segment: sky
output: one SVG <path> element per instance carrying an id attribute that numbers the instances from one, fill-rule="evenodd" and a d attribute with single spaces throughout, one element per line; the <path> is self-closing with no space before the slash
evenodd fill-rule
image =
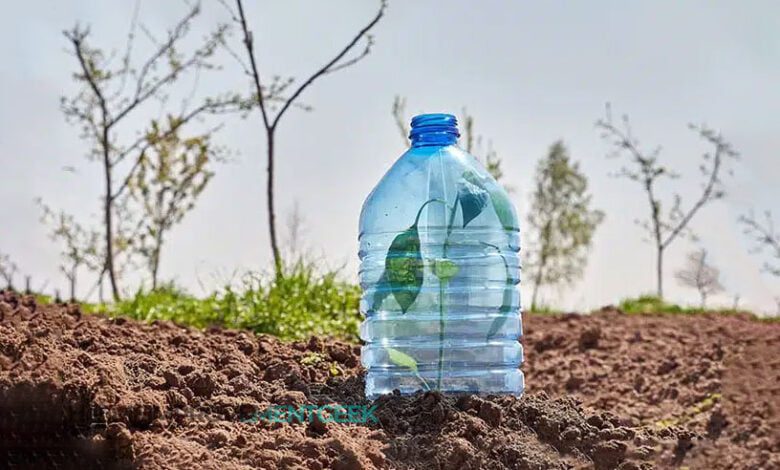
<path id="1" fill-rule="evenodd" d="M 606 221 L 597 231 L 585 276 L 573 286 L 543 291 L 544 302 L 565 310 L 586 310 L 654 290 L 654 250 L 634 221 L 648 214 L 646 198 L 638 184 L 609 176 L 618 168 L 594 124 L 609 101 L 616 115 L 629 114 L 636 135 L 647 148 L 662 145 L 661 161 L 683 176 L 662 186 L 666 194 L 680 193 L 689 205 L 699 192 L 698 162 L 707 145 L 687 128 L 689 123 L 706 124 L 721 132 L 742 155 L 724 181 L 728 197 L 703 209 L 691 226 L 700 238 L 696 244 L 682 239 L 671 245 L 666 258 L 665 289 L 669 300 L 695 305 L 697 293 L 676 283 L 674 276 L 690 250 L 704 246 L 721 272 L 725 291 L 710 302 L 730 307 L 738 294 L 740 306 L 774 314 L 780 282 L 761 272 L 762 257 L 754 253 L 736 218 L 750 210 L 772 210 L 780 220 L 780 4 L 772 1 L 544 2 L 393 0 L 376 30 L 373 53 L 355 67 L 322 78 L 301 97 L 313 111 L 291 110 L 278 126 L 277 199 L 281 233 L 296 204 L 304 220 L 304 240 L 309 251 L 354 280 L 357 272 L 357 226 L 360 207 L 371 189 L 404 150 L 390 111 L 395 95 L 405 96 L 409 115 L 425 112 L 461 113 L 464 107 L 474 116 L 476 131 L 492 144 L 502 160 L 505 180 L 521 215 L 526 215 L 535 165 L 555 140 L 562 138 L 590 180 L 594 206 L 606 212 Z M 87 146 L 59 110 L 60 97 L 78 91 L 70 78 L 77 65 L 61 32 L 78 22 L 91 27 L 91 42 L 108 50 L 122 50 L 135 2 L 75 1 L 8 2 L 0 19 L 0 207 L 0 252 L 9 254 L 37 287 L 68 289 L 57 267 L 60 249 L 49 237 L 35 198 L 73 214 L 84 224 L 99 224 L 100 166 L 86 158 Z M 201 295 L 247 271 L 267 269 L 271 260 L 266 223 L 264 135 L 258 112 L 245 117 L 225 117 L 216 140 L 231 152 L 193 211 L 172 232 L 162 257 L 161 275 Z M 283 2 L 245 2 L 262 75 L 303 78 L 327 62 L 375 14 L 377 3 L 366 0 L 290 0 Z M 249 91 L 249 83 L 232 57 L 221 57 L 222 70 L 200 76 L 198 92 L 206 94 L 227 90 Z M 187 10 L 185 3 L 140 1 L 139 20 L 159 37 Z M 194 44 L 208 29 L 229 18 L 219 2 L 206 0 L 187 44 Z M 160 111 L 152 105 L 119 131 L 128 137 Z M 139 37 L 136 59 L 148 54 L 151 44 Z M 231 38 L 235 50 L 242 51 L 237 33 Z M 126 290 L 134 288 L 131 275 Z"/>

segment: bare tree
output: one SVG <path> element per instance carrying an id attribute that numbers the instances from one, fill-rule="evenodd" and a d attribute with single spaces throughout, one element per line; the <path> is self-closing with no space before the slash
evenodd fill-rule
<path id="1" fill-rule="evenodd" d="M 291 212 L 287 218 L 286 223 L 287 237 L 286 235 L 287 255 L 293 262 L 305 257 L 307 249 L 304 245 L 304 241 L 305 221 L 300 209 L 300 204 L 296 201 Z"/>
<path id="2" fill-rule="evenodd" d="M 499 158 L 490 141 L 484 144 L 482 136 L 477 134 L 474 129 L 474 118 L 464 107 L 461 114 L 462 120 L 464 149 L 482 162 L 488 172 L 498 181 L 503 178 L 503 171 L 501 167 L 502 160 Z M 406 111 L 406 97 L 396 96 L 393 103 L 392 110 L 392 114 L 404 145 L 409 146 L 409 118 Z M 504 185 L 506 191 L 511 191 L 511 187 Z"/>
<path id="3" fill-rule="evenodd" d="M 236 0 L 237 11 L 234 11 L 225 0 L 220 1 L 240 26 L 243 36 L 243 43 L 248 61 L 248 65 L 234 52 L 233 56 L 237 59 L 245 74 L 251 78 L 253 89 L 253 102 L 260 110 L 266 138 L 267 171 L 267 205 L 270 240 L 276 276 L 280 278 L 283 274 L 283 265 L 277 239 L 274 198 L 275 156 L 275 134 L 281 119 L 293 105 L 301 106 L 297 100 L 305 90 L 321 77 L 350 67 L 370 54 L 373 44 L 373 36 L 369 33 L 383 17 L 386 7 L 386 0 L 382 0 L 378 12 L 333 58 L 293 89 L 289 95 L 281 98 L 290 88 L 295 81 L 291 78 L 283 80 L 275 76 L 267 87 L 263 85 L 255 52 L 254 37 L 249 27 L 242 0 Z M 365 44 L 362 51 L 348 58 L 349 54 L 362 40 Z M 279 105 L 278 112 L 275 103 Z"/>
<path id="4" fill-rule="evenodd" d="M 409 118 L 406 111 L 406 98 L 399 95 L 396 95 L 393 102 L 392 108 L 392 112 L 397 128 L 400 133 L 400 136 L 405 147 L 409 146 L 409 136 L 410 132 L 409 123 Z"/>
<path id="5" fill-rule="evenodd" d="M 71 46 L 79 70 L 72 77 L 82 88 L 74 96 L 62 98 L 61 107 L 67 119 L 82 128 L 82 138 L 90 144 L 89 158 L 102 164 L 104 189 L 102 196 L 103 236 L 105 259 L 105 269 L 110 281 L 112 294 L 115 300 L 120 298 L 116 261 L 117 220 L 117 202 L 123 195 L 134 172 L 140 163 L 140 156 L 151 144 L 144 134 L 125 140 L 120 139 L 120 128 L 125 127 L 123 136 L 130 134 L 124 124 L 139 114 L 151 102 L 165 104 L 173 85 L 190 73 L 196 83 L 199 72 L 215 68 L 210 60 L 222 43 L 227 30 L 227 25 L 219 25 L 197 46 L 187 53 L 180 48 L 201 8 L 196 3 L 168 32 L 165 38 L 158 40 L 137 19 L 137 3 L 125 49 L 118 64 L 114 64 L 111 57 L 89 43 L 89 29 L 77 25 L 64 33 Z M 239 95 L 225 95 L 204 98 L 193 104 L 195 97 L 191 94 L 182 100 L 181 110 L 175 115 L 178 126 L 173 131 L 201 116 L 245 109 Z M 146 35 L 153 46 L 152 52 L 141 61 L 132 60 L 138 28 Z"/>
<path id="6" fill-rule="evenodd" d="M 89 231 L 76 222 L 74 217 L 63 212 L 56 213 L 39 199 L 37 201 L 43 211 L 42 222 L 52 227 L 50 234 L 51 239 L 61 242 L 63 246 L 61 254 L 62 262 L 59 268 L 69 282 L 70 301 L 75 301 L 77 297 L 77 290 L 78 270 L 83 267 L 97 273 L 102 273 L 106 256 L 101 252 L 100 235 L 97 231 Z"/>
<path id="7" fill-rule="evenodd" d="M 767 272 L 774 276 L 780 276 L 780 233 L 775 229 L 771 212 L 765 211 L 763 221 L 759 220 L 752 211 L 748 214 L 740 217 L 739 221 L 744 227 L 745 234 L 751 236 L 754 240 L 755 246 L 752 250 L 757 253 L 761 252 L 765 252 L 768 258 L 764 263 L 763 269 Z"/>
<path id="8" fill-rule="evenodd" d="M 708 296 L 723 291 L 723 287 L 720 282 L 720 270 L 710 264 L 707 260 L 708 251 L 702 247 L 702 249 L 689 253 L 687 257 L 687 264 L 685 268 L 677 271 L 675 275 L 680 284 L 686 287 L 695 288 L 699 293 L 701 300 L 700 307 L 705 309 Z"/>
<path id="9" fill-rule="evenodd" d="M 721 134 L 707 127 L 690 125 L 690 128 L 709 144 L 713 146 L 713 151 L 705 153 L 701 156 L 700 172 L 703 178 L 700 195 L 689 208 L 684 209 L 681 196 L 677 193 L 673 197 L 673 202 L 668 210 L 664 209 L 657 184 L 664 178 L 678 178 L 677 174 L 659 162 L 660 146 L 649 152 L 641 148 L 639 141 L 633 134 L 628 116 L 624 115 L 621 124 L 615 124 L 610 108 L 607 104 L 606 117 L 595 124 L 602 130 L 602 138 L 612 144 L 614 149 L 608 156 L 615 157 L 628 157 L 628 164 L 621 167 L 616 176 L 639 182 L 646 194 L 650 211 L 649 219 L 639 223 L 650 235 L 656 251 L 656 280 L 658 297 L 663 297 L 663 259 L 666 249 L 681 235 L 693 236 L 689 226 L 692 219 L 704 206 L 725 196 L 725 191 L 721 178 L 726 160 L 738 158 L 738 154 Z"/>
<path id="10" fill-rule="evenodd" d="M 6 285 L 6 288 L 13 290 L 14 289 L 13 284 L 14 278 L 18 270 L 18 266 L 13 262 L 8 254 L 0 253 L 0 278 L 2 278 Z"/>
<path id="11" fill-rule="evenodd" d="M 211 141 L 213 131 L 187 138 L 182 138 L 177 130 L 180 126 L 176 118 L 169 116 L 163 124 L 153 120 L 146 137 L 151 146 L 142 153 L 138 167 L 129 184 L 130 192 L 141 208 L 142 216 L 136 249 L 146 261 L 150 276 L 153 290 L 157 288 L 161 255 L 166 235 L 174 225 L 180 223 L 186 214 L 193 209 L 196 201 L 214 175 L 210 168 L 210 163 L 221 158 L 221 149 L 215 147 Z"/>
<path id="12" fill-rule="evenodd" d="M 557 141 L 550 148 L 546 157 L 541 159 L 537 166 L 535 184 L 528 221 L 530 238 L 529 246 L 526 251 L 527 262 L 525 268 L 530 274 L 530 280 L 534 287 L 531 302 L 531 311 L 536 310 L 538 290 L 541 286 L 565 283 L 570 284 L 581 277 L 587 262 L 587 257 L 595 230 L 604 218 L 604 212 L 591 208 L 591 196 L 588 191 L 588 181 L 577 162 L 572 162 L 567 150 L 562 141 Z"/>
<path id="13" fill-rule="evenodd" d="M 736 294 L 733 296 L 732 309 L 733 311 L 737 311 L 739 307 L 739 303 L 741 298 L 741 295 L 740 294 Z"/>

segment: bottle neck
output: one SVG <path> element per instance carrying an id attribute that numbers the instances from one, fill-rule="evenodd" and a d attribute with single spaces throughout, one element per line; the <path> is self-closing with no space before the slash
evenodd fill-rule
<path id="1" fill-rule="evenodd" d="M 411 140 L 412 147 L 431 146 L 445 146 L 455 144 L 460 135 L 457 126 L 457 120 L 453 115 L 445 114 L 423 114 L 414 117 L 411 122 L 411 130 L 409 136 Z"/>

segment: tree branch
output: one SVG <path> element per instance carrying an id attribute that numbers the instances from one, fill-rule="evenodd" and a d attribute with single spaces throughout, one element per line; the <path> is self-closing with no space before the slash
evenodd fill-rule
<path id="1" fill-rule="evenodd" d="M 116 91 L 111 95 L 111 99 L 116 99 L 123 93 L 127 80 L 128 75 L 131 70 L 130 65 L 130 61 L 132 53 L 135 36 L 135 32 L 138 25 L 138 16 L 140 8 L 140 0 L 136 0 L 133 12 L 125 48 L 125 52 L 122 59 L 122 66 L 118 73 L 121 77 L 120 84 Z"/>
<path id="2" fill-rule="evenodd" d="M 757 246 L 753 252 L 759 252 L 766 248 L 775 259 L 780 263 L 780 233 L 775 232 L 772 216 L 770 212 L 765 212 L 765 225 L 758 221 L 752 212 L 747 215 L 740 216 L 739 221 L 746 227 L 744 233 L 753 237 Z M 768 261 L 764 263 L 764 270 L 775 276 L 780 276 L 780 265 L 773 265 Z"/>
<path id="3" fill-rule="evenodd" d="M 370 53 L 370 48 L 373 43 L 369 37 L 368 44 L 365 50 L 358 56 L 341 64 L 337 64 L 380 20 L 384 14 L 386 6 L 386 0 L 382 0 L 379 10 L 374 18 L 362 29 L 358 33 L 334 58 L 308 78 L 287 100 L 274 119 L 270 127 L 275 128 L 281 117 L 302 92 L 316 80 L 323 75 L 337 71 L 354 64 L 366 56 Z M 241 1 L 237 0 L 240 6 Z"/>
<path id="4" fill-rule="evenodd" d="M 147 60 L 141 68 L 136 83 L 136 88 L 134 101 L 137 101 L 143 92 L 145 79 L 149 72 L 153 67 L 159 58 L 173 49 L 177 40 L 180 39 L 187 30 L 192 19 L 200 13 L 200 4 L 196 4 L 174 27 L 168 35 L 168 40 L 157 49 Z"/>
<path id="5" fill-rule="evenodd" d="M 271 128 L 270 121 L 266 110 L 260 78 L 254 52 L 253 37 L 252 33 L 248 28 L 243 7 L 241 0 L 237 0 L 237 4 L 239 15 L 239 19 L 244 38 L 243 42 L 246 48 L 250 62 L 251 73 L 256 90 L 258 105 L 261 111 L 263 122 L 267 132 Z"/>
<path id="6" fill-rule="evenodd" d="M 176 124 L 157 137 L 157 140 L 163 140 L 173 135 L 182 127 L 200 115 L 206 113 L 210 114 L 227 113 L 242 109 L 245 106 L 238 100 L 226 100 L 224 101 L 213 101 L 207 102 L 195 108 L 186 114 L 175 117 Z M 118 162 L 137 149 L 139 157 L 135 161 L 132 167 L 121 184 L 113 194 L 111 199 L 116 199 L 126 190 L 141 162 L 140 156 L 155 143 L 149 140 L 147 134 L 139 138 L 130 146 L 121 153 L 117 159 Z M 235 105 L 236 109 L 231 108 Z"/>
<path id="7" fill-rule="evenodd" d="M 77 26 L 72 31 L 63 33 L 70 40 L 72 44 L 81 69 L 83 74 L 83 78 L 87 83 L 97 99 L 101 110 L 103 122 L 104 126 L 108 121 L 106 100 L 99 86 L 92 70 L 87 64 L 87 60 L 84 55 L 84 41 L 89 33 L 89 29 L 79 30 Z"/>
<path id="8" fill-rule="evenodd" d="M 216 43 L 214 38 L 202 48 L 195 52 L 189 60 L 175 67 L 167 74 L 161 78 L 144 86 L 146 90 L 140 94 L 137 94 L 132 101 L 113 118 L 109 125 L 114 125 L 138 106 L 153 96 L 164 86 L 172 82 L 185 70 L 198 65 L 202 65 L 201 59 L 207 56 Z M 222 34 L 225 30 L 223 25 L 215 34 L 216 35 Z"/>
<path id="9" fill-rule="evenodd" d="M 709 179 L 702 193 L 699 198 L 689 211 L 683 215 L 678 224 L 672 227 L 671 231 L 662 244 L 665 249 L 680 233 L 687 225 L 693 217 L 712 197 L 712 192 L 718 180 L 718 173 L 721 163 L 721 149 L 717 148 L 715 156 L 713 166 Z"/>
<path id="10" fill-rule="evenodd" d="M 397 127 L 401 135 L 401 137 L 405 146 L 409 145 L 409 130 L 406 124 L 407 120 L 406 113 L 406 99 L 396 94 L 392 108 L 392 113 Z"/>

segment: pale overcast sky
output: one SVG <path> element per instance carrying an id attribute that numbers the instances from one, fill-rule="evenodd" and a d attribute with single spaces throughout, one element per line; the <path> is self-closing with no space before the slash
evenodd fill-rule
<path id="1" fill-rule="evenodd" d="M 696 158 L 708 148 L 687 127 L 688 122 L 707 124 L 722 132 L 743 156 L 726 182 L 728 199 L 705 208 L 692 226 L 722 272 L 727 292 L 713 300 L 726 306 L 737 293 L 743 305 L 774 313 L 780 282 L 760 273 L 761 259 L 753 254 L 735 219 L 750 208 L 773 210 L 780 220 L 780 6 L 776 1 L 644 1 L 545 2 L 392 0 L 386 16 L 375 31 L 376 45 L 371 56 L 354 68 L 324 78 L 302 97 L 315 111 L 292 110 L 280 125 L 278 136 L 278 207 L 282 224 L 297 200 L 306 222 L 306 243 L 334 266 L 346 263 L 345 276 L 354 278 L 357 267 L 357 217 L 364 197 L 404 149 L 389 111 L 395 94 L 407 96 L 409 112 L 459 112 L 465 105 L 475 117 L 478 132 L 491 140 L 503 161 L 506 183 L 516 188 L 513 197 L 524 214 L 535 164 L 555 139 L 562 138 L 590 178 L 595 203 L 608 217 L 597 233 L 585 279 L 572 288 L 545 292 L 545 301 L 562 308 L 582 310 L 653 290 L 653 252 L 633 220 L 648 213 L 643 193 L 637 185 L 607 176 L 615 168 L 594 126 L 608 100 L 617 113 L 630 113 L 636 133 L 647 146 L 663 145 L 662 160 L 685 175 L 667 186 L 690 201 L 699 187 Z M 70 76 L 76 66 L 61 32 L 78 21 L 92 26 L 92 44 L 118 49 L 123 44 L 133 9 L 133 1 L 64 1 L 6 2 L 0 21 L 0 176 L 0 251 L 10 254 L 35 283 L 66 290 L 66 282 L 57 270 L 59 248 L 48 237 L 33 199 L 39 197 L 89 223 L 99 220 L 99 167 L 85 159 L 86 148 L 59 110 L 59 96 L 75 91 Z M 217 286 L 236 269 L 262 269 L 270 266 L 265 207 L 263 140 L 259 113 L 244 120 L 228 118 L 217 140 L 234 151 L 233 162 L 221 166 L 197 207 L 171 235 L 162 263 L 162 275 L 198 294 Z M 323 65 L 375 12 L 375 2 L 366 0 L 247 2 L 263 75 L 302 76 Z M 140 20 L 159 34 L 186 9 L 181 2 L 141 1 Z M 695 303 L 697 295 L 675 284 L 673 274 L 693 245 L 681 239 L 670 250 L 666 265 L 667 294 L 674 301 Z M 248 86 L 235 63 L 226 57 L 224 70 L 201 80 L 203 92 Z M 206 0 L 193 40 L 226 15 L 215 1 Z M 130 125 L 138 125 L 159 111 L 151 107 L 148 115 Z M 139 42 L 138 55 L 148 49 L 148 43 Z M 62 169 L 75 165 L 75 175 Z"/>

